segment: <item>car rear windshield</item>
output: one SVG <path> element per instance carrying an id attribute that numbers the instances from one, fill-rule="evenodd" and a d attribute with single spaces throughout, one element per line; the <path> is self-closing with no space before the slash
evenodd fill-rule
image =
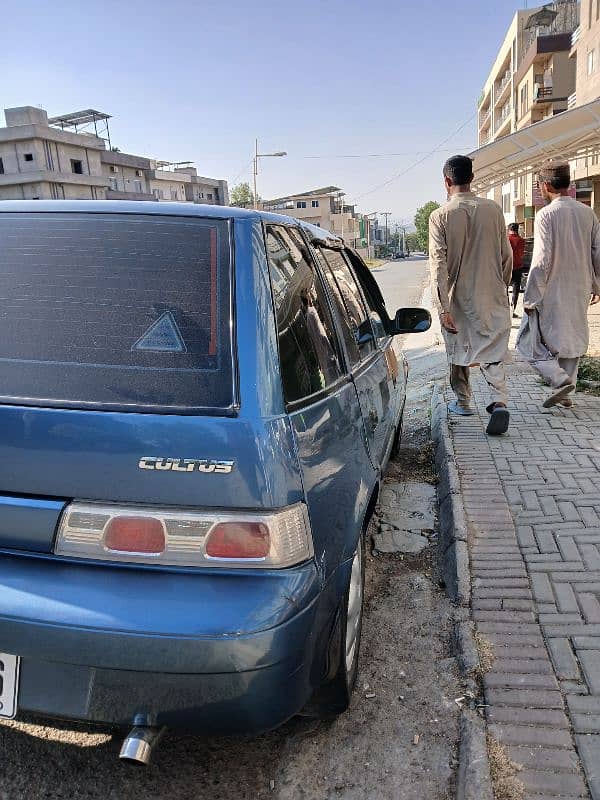
<path id="1" fill-rule="evenodd" d="M 234 402 L 230 307 L 230 262 L 228 225 L 226 221 L 178 216 L 50 212 L 46 213 L 0 213 L 0 402 L 71 407 L 88 407 L 192 413 L 208 409 L 229 409 Z"/>

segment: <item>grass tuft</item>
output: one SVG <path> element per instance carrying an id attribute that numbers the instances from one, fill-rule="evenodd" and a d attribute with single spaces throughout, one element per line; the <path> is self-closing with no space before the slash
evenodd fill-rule
<path id="1" fill-rule="evenodd" d="M 516 775 L 523 767 L 510 759 L 504 746 L 488 734 L 487 741 L 491 777 L 494 790 L 495 800 L 523 800 L 525 787 Z"/>

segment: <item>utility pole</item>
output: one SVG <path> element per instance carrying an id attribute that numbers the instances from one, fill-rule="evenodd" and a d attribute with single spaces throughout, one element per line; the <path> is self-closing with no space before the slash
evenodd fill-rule
<path id="1" fill-rule="evenodd" d="M 387 249 L 388 243 L 388 219 L 391 215 L 391 212 L 380 212 L 385 218 L 385 243 Z"/>
<path id="2" fill-rule="evenodd" d="M 253 161 L 253 206 L 255 210 L 258 208 L 257 193 L 257 183 L 258 161 L 258 139 L 255 139 L 255 155 Z"/>

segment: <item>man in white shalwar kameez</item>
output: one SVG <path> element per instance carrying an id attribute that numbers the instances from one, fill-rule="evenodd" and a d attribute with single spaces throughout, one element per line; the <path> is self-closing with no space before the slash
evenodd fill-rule
<path id="1" fill-rule="evenodd" d="M 538 212 L 535 221 L 532 263 L 524 298 L 524 306 L 529 318 L 536 313 L 541 342 L 552 357 L 543 361 L 531 361 L 532 365 L 556 391 L 543 404 L 547 408 L 559 403 L 566 407 L 572 407 L 572 400 L 566 396 L 575 390 L 580 357 L 587 352 L 589 341 L 588 306 L 600 301 L 600 224 L 593 210 L 568 195 L 570 183 L 570 168 L 568 162 L 560 160 L 549 160 L 540 168 L 539 183 L 542 195 L 549 204 Z"/>
<path id="2" fill-rule="evenodd" d="M 429 255 L 435 299 L 437 303 L 450 366 L 450 382 L 457 399 L 449 405 L 449 412 L 466 416 L 474 413 L 471 404 L 470 367 L 479 366 L 490 388 L 491 396 L 487 409 L 491 416 L 486 430 L 489 435 L 505 434 L 509 425 L 508 399 L 504 363 L 508 358 L 508 345 L 511 327 L 511 313 L 507 291 L 512 275 L 512 251 L 507 237 L 505 220 L 499 205 L 493 201 L 476 196 L 469 188 L 473 179 L 472 160 L 466 156 L 453 156 L 444 164 L 444 177 L 449 201 L 431 214 L 429 224 Z"/>

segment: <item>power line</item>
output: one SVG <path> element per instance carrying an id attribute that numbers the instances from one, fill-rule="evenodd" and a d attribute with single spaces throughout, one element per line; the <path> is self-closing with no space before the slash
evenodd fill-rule
<path id="1" fill-rule="evenodd" d="M 417 160 L 404 169 L 386 181 L 365 192 L 353 198 L 355 202 L 364 197 L 373 193 L 397 180 L 422 163 L 437 152 L 440 152 L 441 148 L 471 123 L 478 112 L 474 112 L 469 119 L 465 121 L 462 125 L 430 151 L 429 151 L 421 158 Z"/>
<path id="2" fill-rule="evenodd" d="M 321 159 L 325 160 L 332 159 L 351 159 L 374 158 L 384 158 L 421 155 L 429 151 L 407 151 L 395 153 L 372 153 L 356 154 L 334 155 L 317 155 L 291 156 L 293 158 L 307 160 Z M 446 149 L 436 148 L 436 152 L 450 152 L 451 149 L 456 149 L 460 150 L 462 148 L 458 147 L 457 148 Z M 462 149 L 470 149 L 468 146 Z"/>
<path id="3" fill-rule="evenodd" d="M 253 162 L 253 158 L 251 158 L 249 162 L 242 168 L 236 177 L 231 180 L 230 183 L 233 184 L 241 177 L 252 164 Z"/>

